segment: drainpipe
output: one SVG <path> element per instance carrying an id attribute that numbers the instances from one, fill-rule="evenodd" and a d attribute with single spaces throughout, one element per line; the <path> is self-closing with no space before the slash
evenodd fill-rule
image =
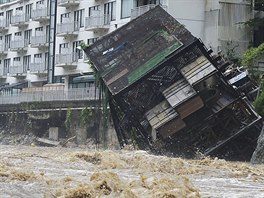
<path id="1" fill-rule="evenodd" d="M 50 38 L 49 43 L 48 68 L 48 73 L 47 80 L 49 84 L 52 83 L 54 83 L 54 79 L 55 61 L 55 56 L 56 38 L 56 29 L 57 11 L 57 0 L 50 0 L 50 21 L 49 38 Z"/>

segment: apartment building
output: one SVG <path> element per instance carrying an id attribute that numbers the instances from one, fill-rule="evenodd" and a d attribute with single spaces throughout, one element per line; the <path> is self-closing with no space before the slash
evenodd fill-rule
<path id="1" fill-rule="evenodd" d="M 92 86 L 93 82 L 91 67 L 86 63 L 87 59 L 80 46 L 81 42 L 89 45 L 97 41 L 96 40 L 123 25 L 157 5 L 161 6 L 181 23 L 197 37 L 202 39 L 207 46 L 212 48 L 216 52 L 220 50 L 225 51 L 229 41 L 232 40 L 240 53 L 247 48 L 252 39 L 250 31 L 239 22 L 244 22 L 252 17 L 252 8 L 249 0 L 56 0 L 56 11 L 50 9 L 50 0 L 0 0 L 0 90 L 2 94 L 18 93 L 24 87 L 40 87 L 47 83 L 48 68 L 53 68 L 54 72 L 54 83 L 64 83 L 65 89 L 76 88 L 83 88 Z M 56 27 L 55 55 L 49 53 L 49 42 L 53 39 L 49 29 Z M 56 24 L 49 17 L 56 12 Z M 50 65 L 49 58 L 55 57 L 54 65 Z"/>

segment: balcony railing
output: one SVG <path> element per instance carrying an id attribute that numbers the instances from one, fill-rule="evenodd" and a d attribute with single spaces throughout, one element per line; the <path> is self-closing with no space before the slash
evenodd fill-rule
<path id="1" fill-rule="evenodd" d="M 26 16 L 25 14 L 18 14 L 13 16 L 12 15 L 11 21 L 11 25 L 16 26 L 20 26 L 27 25 Z"/>
<path id="2" fill-rule="evenodd" d="M 8 53 L 6 47 L 6 45 L 2 43 L 1 45 L 0 43 L 0 54 L 3 54 L 1 55 L 6 54 Z"/>
<path id="3" fill-rule="evenodd" d="M 47 71 L 47 65 L 44 60 L 42 62 L 38 63 L 31 63 L 30 68 L 30 72 L 33 73 L 46 73 Z"/>
<path id="4" fill-rule="evenodd" d="M 28 44 L 28 41 L 21 38 L 22 39 L 17 40 L 19 39 L 15 40 L 12 40 L 10 44 L 10 50 L 24 50 L 24 48 L 26 48 Z"/>
<path id="5" fill-rule="evenodd" d="M 42 91 L 26 92 L 22 92 L 18 94 L 14 94 L 10 96 L 6 96 L 2 95 L 0 97 L 0 104 L 18 104 L 22 102 L 30 102 L 51 101 L 80 101 L 95 100 L 99 98 L 98 95 L 99 91 L 98 90 L 95 92 L 96 87 L 91 87 L 89 88 L 73 88 L 66 91 L 61 90 L 60 92 L 59 90 L 53 91 Z"/>
<path id="6" fill-rule="evenodd" d="M 65 23 L 57 24 L 57 36 L 73 35 L 77 35 L 80 28 L 80 26 L 78 22 L 67 22 L 69 23 Z"/>
<path id="7" fill-rule="evenodd" d="M 138 7 L 137 7 L 131 10 L 131 20 L 134 19 L 150 10 L 151 9 L 155 8 L 158 5 L 154 4 L 149 4 L 147 5 L 142 6 Z M 162 7 L 165 10 L 167 10 L 167 5 L 165 4 L 163 4 Z"/>
<path id="8" fill-rule="evenodd" d="M 6 24 L 6 20 L 2 19 L 0 21 L 0 31 L 7 30 L 8 30 L 8 28 Z"/>
<path id="9" fill-rule="evenodd" d="M 58 6 L 65 7 L 75 6 L 79 5 L 79 0 L 58 0 L 57 3 Z"/>
<path id="10" fill-rule="evenodd" d="M 42 21 L 49 20 L 49 10 L 46 8 L 37 8 L 39 9 L 32 10 L 32 20 L 37 21 Z"/>
<path id="11" fill-rule="evenodd" d="M 63 54 L 56 54 L 55 62 L 56 66 L 77 66 L 78 58 L 78 54 L 76 53 L 67 53 Z"/>
<path id="12" fill-rule="evenodd" d="M 31 47 L 35 47 L 36 45 L 36 47 L 43 46 L 48 46 L 47 37 L 46 35 L 40 35 L 38 36 L 33 36 L 31 39 Z"/>
<path id="13" fill-rule="evenodd" d="M 108 29 L 110 24 L 110 15 L 94 15 L 96 16 L 92 16 L 86 17 L 85 22 L 85 29 L 87 30 L 104 29 Z"/>
<path id="14" fill-rule="evenodd" d="M 0 5 L 13 2 L 13 1 L 17 1 L 15 0 L 0 0 Z"/>
<path id="15" fill-rule="evenodd" d="M 23 70 L 22 65 L 23 64 L 15 66 L 10 66 L 9 71 L 9 73 L 11 76 L 19 74 L 23 74 Z"/>

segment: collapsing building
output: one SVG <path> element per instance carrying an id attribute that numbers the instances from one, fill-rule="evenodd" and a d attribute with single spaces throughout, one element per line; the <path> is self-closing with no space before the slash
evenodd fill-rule
<path id="1" fill-rule="evenodd" d="M 239 92 L 229 81 L 224 73 L 225 69 L 228 65 L 221 58 L 213 56 L 200 40 L 191 35 L 189 31 L 159 6 L 158 6 L 111 33 L 103 37 L 84 50 L 109 91 L 109 100 L 112 117 L 120 144 L 136 143 L 141 148 L 161 152 L 166 151 L 178 156 L 193 157 L 198 153 L 236 160 L 249 160 L 256 146 L 261 127 L 261 118 L 254 110 L 243 93 Z"/>

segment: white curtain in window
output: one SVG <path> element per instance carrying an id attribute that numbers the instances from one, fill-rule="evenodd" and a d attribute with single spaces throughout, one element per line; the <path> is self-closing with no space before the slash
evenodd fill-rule
<path id="1" fill-rule="evenodd" d="M 121 15 L 122 18 L 130 17 L 131 15 L 131 10 L 133 7 L 133 0 L 122 0 L 122 4 Z"/>

